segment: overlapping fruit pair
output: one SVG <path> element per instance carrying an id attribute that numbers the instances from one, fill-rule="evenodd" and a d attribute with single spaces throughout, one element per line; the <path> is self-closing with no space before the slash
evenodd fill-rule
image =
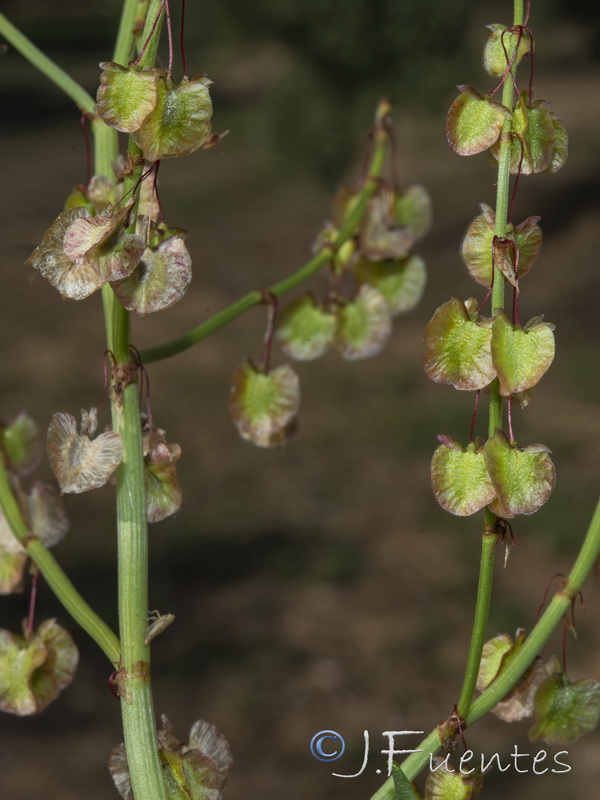
<path id="1" fill-rule="evenodd" d="M 484 203 L 479 214 L 468 227 L 461 248 L 461 257 L 474 280 L 488 288 L 488 294 L 480 305 L 475 298 L 452 298 L 438 309 L 426 328 L 424 362 L 425 373 L 435 382 L 448 384 L 459 390 L 479 392 L 493 384 L 510 407 L 514 400 L 521 408 L 529 404 L 532 391 L 554 359 L 554 326 L 538 315 L 521 326 L 518 314 L 520 283 L 539 255 L 542 239 L 539 217 L 531 216 L 515 226 L 510 221 L 498 236 L 495 211 Z M 459 86 L 460 94 L 449 110 L 446 126 L 447 141 L 458 155 L 471 155 L 488 150 L 493 164 L 498 166 L 503 143 L 511 175 L 552 174 L 562 167 L 567 157 L 567 134 L 561 122 L 543 100 L 534 100 L 531 88 L 519 92 L 511 71 L 526 53 L 533 55 L 533 41 L 529 29 L 520 26 L 513 29 L 494 24 L 485 49 L 484 62 L 488 74 L 501 79 L 496 91 L 507 81 L 513 81 L 515 100 L 513 111 L 492 99 L 494 92 L 484 97 L 471 86 Z M 535 512 L 549 497 L 555 485 L 555 469 L 547 447 L 538 443 L 521 448 L 513 438 L 510 421 L 508 437 L 499 427 L 486 441 L 473 437 L 466 447 L 450 436 L 438 436 L 440 444 L 433 455 L 431 470 L 434 493 L 441 506 L 451 513 L 464 517 L 486 507 L 503 519 Z M 481 313 L 492 292 L 494 280 L 508 281 L 513 291 L 512 319 L 500 308 L 492 308 L 489 317 Z"/>

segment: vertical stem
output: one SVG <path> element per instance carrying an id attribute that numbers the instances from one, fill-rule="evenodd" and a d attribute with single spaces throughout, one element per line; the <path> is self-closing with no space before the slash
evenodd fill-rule
<path id="1" fill-rule="evenodd" d="M 478 589 L 472 634 L 463 683 L 456 713 L 465 720 L 473 700 L 487 625 L 493 584 L 494 552 L 496 537 L 492 532 L 495 524 L 495 515 L 487 508 L 484 513 L 484 517 Z M 506 119 L 502 130 L 497 183 L 495 236 L 506 237 L 508 219 L 512 119 Z M 488 436 L 493 436 L 497 428 L 502 428 L 503 412 L 503 400 L 500 394 L 498 380 L 494 379 L 490 387 L 488 427 Z M 505 280 L 501 271 L 495 266 L 491 301 L 492 313 L 504 308 L 504 298 Z M 510 75 L 507 75 L 503 86 L 502 103 L 512 112 L 514 105 L 514 87 Z M 523 0 L 514 0 L 513 26 L 523 25 Z M 511 71 L 514 75 L 516 71 L 515 65 Z"/>
<path id="2" fill-rule="evenodd" d="M 126 752 L 133 791 L 136 800 L 168 800 L 157 749 L 156 727 L 150 679 L 150 651 L 144 640 L 148 611 L 148 545 L 144 482 L 144 464 L 140 414 L 136 382 L 113 381 L 111 392 L 113 427 L 122 437 L 124 458 L 116 473 L 118 546 L 119 615 L 121 646 L 119 685 Z M 102 291 L 108 347 L 117 366 L 127 364 L 131 361 L 129 346 L 129 313 L 123 308 L 108 285 Z M 134 36 L 133 23 L 138 6 L 137 0 L 125 0 L 115 54 L 123 61 L 127 60 L 132 49 Z M 116 152 L 117 133 L 111 130 L 108 134 L 98 130 L 96 172 L 110 176 L 110 154 Z M 143 59 L 142 67 L 154 63 L 161 27 L 158 23 Z M 161 6 L 161 0 L 152 0 L 148 9 L 143 37 L 149 36 Z M 124 193 L 133 188 L 141 176 L 142 166 L 141 162 L 126 179 Z M 109 145 L 105 141 L 104 136 L 113 138 Z"/>

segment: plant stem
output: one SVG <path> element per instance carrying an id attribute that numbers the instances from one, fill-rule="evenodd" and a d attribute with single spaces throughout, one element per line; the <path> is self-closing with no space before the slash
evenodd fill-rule
<path id="1" fill-rule="evenodd" d="M 319 252 L 298 270 L 287 278 L 269 287 L 266 291 L 278 297 L 294 289 L 305 281 L 331 260 L 333 253 L 355 234 L 371 197 L 376 193 L 387 155 L 389 138 L 386 128 L 387 118 L 391 110 L 388 100 L 381 100 L 378 106 L 375 117 L 374 147 L 365 183 L 357 196 L 351 211 L 337 235 L 333 243 Z M 160 345 L 142 350 L 141 355 L 143 363 L 148 364 L 171 357 L 184 351 L 251 308 L 261 304 L 264 300 L 264 291 L 254 290 L 249 293 L 182 336 Z"/>
<path id="2" fill-rule="evenodd" d="M 471 725 L 491 710 L 510 691 L 533 661 L 568 610 L 600 554 L 600 499 L 597 504 L 585 538 L 575 562 L 562 588 L 556 592 L 545 611 L 527 638 L 503 671 L 493 682 L 472 704 L 466 718 L 467 725 Z M 430 756 L 436 754 L 443 747 L 437 728 L 420 742 L 416 752 L 407 757 L 401 766 L 403 771 L 409 780 L 413 780 L 429 762 Z M 372 795 L 371 800 L 395 800 L 395 792 L 391 777 Z"/>
<path id="3" fill-rule="evenodd" d="M 150 650 L 143 640 L 148 620 L 148 543 L 144 481 L 144 463 L 140 413 L 136 381 L 112 381 L 111 392 L 113 427 L 122 437 L 124 458 L 116 473 L 118 552 L 119 613 L 121 644 L 121 667 L 118 680 L 127 758 L 135 800 L 168 800 L 157 748 L 156 726 L 150 679 Z M 129 313 L 121 306 L 108 284 L 102 292 L 108 346 L 116 366 L 130 364 Z M 133 49 L 134 31 L 133 20 L 138 9 L 137 1 L 125 0 L 115 53 L 124 62 Z M 141 62 L 142 67 L 154 64 L 161 26 L 159 22 Z M 161 0 L 152 0 L 149 6 L 143 36 L 146 40 L 161 9 Z M 111 167 L 106 155 L 114 148 L 104 146 L 96 155 L 96 170 L 98 174 L 110 175 Z M 131 161 L 137 165 L 125 179 L 124 193 L 135 187 L 142 173 L 142 159 Z M 141 152 L 130 138 L 130 155 L 139 156 Z M 116 143 L 116 131 L 112 135 Z"/>
<path id="4" fill-rule="evenodd" d="M 26 524 L 9 482 L 7 470 L 2 458 L 0 458 L 0 506 L 14 534 L 38 568 L 54 593 L 74 620 L 92 637 L 116 669 L 120 658 L 120 647 L 118 639 L 106 624 L 91 608 L 77 591 L 43 542 L 32 535 Z"/>
<path id="5" fill-rule="evenodd" d="M 128 64 L 133 55 L 134 45 L 134 41 L 136 33 L 136 25 L 141 16 L 146 19 L 147 15 L 149 0 L 124 0 L 119 28 L 115 45 L 113 56 L 113 61 L 124 66 Z"/>
<path id="6" fill-rule="evenodd" d="M 95 100 L 75 81 L 40 50 L 0 12 L 0 33 L 34 66 L 47 77 L 75 102 L 81 111 L 91 115 L 95 114 Z"/>
<path id="7" fill-rule="evenodd" d="M 491 533 L 495 525 L 496 514 L 485 508 L 483 526 L 478 591 L 471 639 L 463 683 L 457 709 L 460 718 L 466 718 L 474 695 L 489 614 L 493 582 L 495 547 L 497 536 Z M 506 237 L 507 230 L 510 178 L 510 166 L 512 119 L 507 119 L 503 125 L 498 170 L 496 202 L 495 236 Z M 503 399 L 499 391 L 499 381 L 495 378 L 490 387 L 490 394 L 488 424 L 488 437 L 494 436 L 497 428 L 502 428 L 503 410 Z M 491 304 L 493 314 L 504 307 L 504 295 L 505 279 L 501 271 L 494 265 L 494 271 Z M 511 75 L 507 75 L 503 86 L 502 103 L 512 112 L 514 104 L 514 88 Z M 515 0 L 513 26 L 523 25 L 523 0 Z M 516 65 L 510 69 L 513 76 L 516 71 Z"/>
<path id="8" fill-rule="evenodd" d="M 461 694 L 457 706 L 457 713 L 461 719 L 466 718 L 475 690 L 483 646 L 485 642 L 485 634 L 491 601 L 493 579 L 494 557 L 494 548 L 497 542 L 496 535 L 484 532 L 482 540 L 479 578 L 473 628 Z"/>

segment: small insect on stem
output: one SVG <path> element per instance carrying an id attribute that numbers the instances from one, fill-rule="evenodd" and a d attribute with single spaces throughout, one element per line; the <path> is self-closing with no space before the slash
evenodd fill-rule
<path id="1" fill-rule="evenodd" d="M 152 611 L 149 618 L 150 624 L 145 632 L 144 639 L 144 643 L 147 645 L 158 635 L 173 623 L 175 616 L 174 614 L 170 613 L 162 615 L 157 611 Z"/>

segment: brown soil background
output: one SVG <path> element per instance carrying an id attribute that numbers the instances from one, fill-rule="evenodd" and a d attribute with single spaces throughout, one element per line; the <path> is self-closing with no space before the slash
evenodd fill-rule
<path id="1" fill-rule="evenodd" d="M 427 381 L 420 367 L 422 330 L 434 310 L 451 295 L 477 294 L 456 252 L 464 230 L 482 201 L 494 203 L 493 175 L 483 156 L 462 160 L 449 151 L 443 136 L 444 118 L 457 84 L 491 85 L 478 67 L 445 76 L 447 91 L 434 108 L 409 107 L 396 112 L 400 173 L 405 184 L 423 183 L 433 196 L 435 228 L 418 249 L 428 263 L 429 284 L 418 310 L 397 320 L 391 340 L 379 358 L 349 365 L 331 354 L 317 363 L 297 365 L 303 388 L 300 436 L 284 450 L 260 451 L 239 440 L 226 412 L 230 375 L 241 356 L 259 356 L 265 311 L 256 309 L 192 350 L 149 368 L 154 418 L 185 449 L 179 471 L 186 498 L 180 514 L 151 528 L 151 607 L 176 614 L 176 623 L 155 642 L 153 658 L 156 710 L 167 713 L 182 739 L 196 718 L 210 719 L 227 735 L 236 761 L 225 798 L 365 799 L 380 786 L 385 730 L 428 730 L 451 711 L 458 695 L 469 637 L 478 561 L 480 519 L 452 519 L 438 508 L 430 492 L 428 464 L 439 433 L 467 439 L 471 398 Z M 489 634 L 530 626 L 551 576 L 569 570 L 596 500 L 599 470 L 598 201 L 600 67 L 589 59 L 590 31 L 556 15 L 538 32 L 537 97 L 548 98 L 570 131 L 570 159 L 558 175 L 522 180 L 514 219 L 540 214 L 545 238 L 542 255 L 523 286 L 521 318 L 542 314 L 556 325 L 557 355 L 530 408 L 514 419 L 519 443 L 543 442 L 552 449 L 559 477 L 555 494 L 537 515 L 515 521 L 517 543 L 506 570 L 498 564 Z M 165 313 L 134 322 L 134 340 L 139 348 L 177 336 L 251 289 L 268 285 L 301 265 L 328 213 L 336 181 L 314 175 L 301 160 L 277 164 L 288 143 L 268 137 L 269 90 L 290 67 L 284 46 L 276 40 L 238 47 L 217 38 L 208 52 L 187 54 L 189 62 L 215 79 L 215 128 L 232 130 L 220 148 L 161 168 L 161 195 L 169 222 L 188 229 L 196 276 L 183 302 Z M 2 79 L 0 317 L 4 354 L 0 376 L 0 414 L 5 420 L 26 407 L 44 429 L 55 410 L 76 412 L 98 402 L 102 389 L 103 331 L 99 295 L 77 304 L 65 303 L 44 280 L 23 265 L 74 184 L 84 180 L 85 167 L 76 111 L 12 52 L 0 61 Z M 41 588 L 38 617 L 56 617 L 73 632 L 82 654 L 77 681 L 38 719 L 0 718 L 0 795 L 7 800 L 102 800 L 116 796 L 105 766 L 110 749 L 121 740 L 118 705 L 108 689 L 109 664 L 69 619 L 47 589 Z M 115 626 L 114 521 L 110 486 L 88 495 L 66 498 L 73 530 L 55 554 L 95 609 Z M 597 731 L 567 749 L 572 770 L 568 775 L 489 774 L 483 797 L 493 799 L 591 797 L 600 777 L 599 736 Z M 578 641 L 568 640 L 570 678 L 600 677 L 600 590 L 590 579 L 577 623 Z M 527 741 L 528 724 L 506 725 L 490 718 L 466 733 L 469 746 L 485 753 L 536 752 L 544 745 Z M 333 728 L 346 738 L 348 753 L 332 765 L 316 762 L 307 748 L 314 733 Z M 456 46 L 472 56 L 483 42 L 482 23 L 507 18 L 508 3 L 492 3 L 487 15 L 473 14 Z M 111 52 L 110 38 L 82 64 L 65 52 L 63 63 L 93 92 L 98 62 Z M 43 3 L 9 2 L 5 12 L 28 31 L 48 19 Z M 1 599 L 0 626 L 16 630 L 27 609 L 25 595 Z M 359 769 L 364 729 L 370 730 L 372 753 L 366 773 L 350 781 L 330 776 Z M 77 19 L 81 4 L 52 3 L 65 26 Z M 545 653 L 561 651 L 557 632 Z M 364 138 L 371 117 L 365 116 L 358 134 Z M 356 176 L 356 165 L 337 179 Z"/>

